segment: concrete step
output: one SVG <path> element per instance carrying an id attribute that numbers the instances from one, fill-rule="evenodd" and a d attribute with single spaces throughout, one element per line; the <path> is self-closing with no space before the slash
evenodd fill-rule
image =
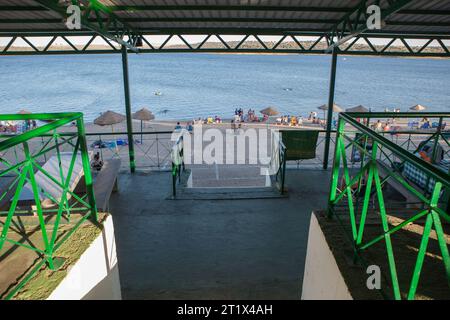
<path id="1" fill-rule="evenodd" d="M 287 197 L 287 194 L 281 195 L 277 188 L 266 188 L 250 189 L 242 190 L 245 188 L 235 188 L 223 189 L 219 188 L 215 189 L 208 188 L 204 189 L 200 188 L 181 188 L 177 189 L 176 200 L 228 200 L 251 199 L 283 198 Z"/>
<path id="2" fill-rule="evenodd" d="M 238 165 L 210 165 L 212 166 L 191 167 L 191 174 L 188 180 L 187 186 L 194 188 L 232 188 L 245 187 L 249 188 L 256 187 L 271 187 L 271 180 L 269 176 L 263 175 L 260 173 L 263 171 L 260 166 Z"/>

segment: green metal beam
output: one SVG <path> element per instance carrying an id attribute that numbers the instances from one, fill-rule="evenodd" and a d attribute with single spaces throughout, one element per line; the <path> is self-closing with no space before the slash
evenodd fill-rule
<path id="1" fill-rule="evenodd" d="M 327 29 L 310 28 L 301 30 L 292 30 L 292 28 L 283 27 L 267 28 L 239 28 L 235 27 L 227 28 L 213 27 L 209 28 L 191 27 L 187 28 L 161 27 L 157 28 L 151 27 L 144 27 L 139 29 L 142 35 L 175 35 L 179 34 L 186 35 L 205 35 L 209 34 L 232 35 L 241 35 L 282 36 L 286 35 L 295 36 L 323 36 L 327 34 L 329 30 Z M 96 33 L 88 30 L 70 30 L 58 28 L 34 30 L 26 29 L 17 28 L 13 29 L 0 29 L 0 36 L 56 36 L 89 36 Z M 437 39 L 446 40 L 450 39 L 450 34 L 441 32 L 404 32 L 400 31 L 396 32 L 379 30 L 369 31 L 364 32 L 364 36 L 372 38 L 389 39 L 396 37 L 404 39 Z"/>
<path id="2" fill-rule="evenodd" d="M 137 52 L 138 50 L 135 46 L 136 37 L 139 33 L 131 28 L 127 23 L 122 21 L 112 12 L 97 0 L 89 0 L 88 5 L 84 5 L 80 0 L 72 0 L 72 4 L 78 5 L 82 11 L 81 18 L 81 22 L 82 26 L 90 30 L 122 45 L 133 51 Z M 59 0 L 34 0 L 44 7 L 59 14 L 64 19 L 68 18 L 66 13 L 68 5 L 61 5 Z M 93 11 L 96 17 L 99 17 L 94 22 L 90 17 Z M 125 36 L 128 36 L 128 41 L 123 40 Z M 62 21 L 58 21 L 60 24 Z"/>
<path id="3" fill-rule="evenodd" d="M 238 46 L 232 41 L 222 38 L 222 34 L 208 34 L 201 43 L 190 41 L 181 34 L 170 35 L 163 44 L 152 44 L 151 35 L 143 35 L 142 39 L 148 47 L 141 47 L 139 52 L 144 53 L 169 52 L 215 52 L 220 53 L 224 52 L 271 53 L 295 53 L 324 54 L 326 45 L 324 37 L 315 35 L 311 40 L 301 41 L 293 35 L 278 36 L 280 39 L 265 39 L 256 34 L 252 35 L 256 40 L 251 41 L 248 36 L 240 35 L 243 37 Z M 0 55 L 67 54 L 85 54 L 118 53 L 121 49 L 112 45 L 111 41 L 103 36 L 81 33 L 76 33 L 85 37 L 75 39 L 77 46 L 73 43 L 75 35 L 63 33 L 54 35 L 49 39 L 43 39 L 47 45 L 36 46 L 32 44 L 36 38 L 47 38 L 45 34 L 37 34 L 17 35 L 4 39 L 5 46 L 0 51 Z M 428 38 L 422 46 L 412 46 L 407 43 L 406 39 L 394 37 L 385 45 L 374 45 L 372 37 L 364 35 L 356 37 L 348 46 L 338 51 L 342 54 L 355 55 L 395 56 L 440 57 L 450 57 L 450 50 L 440 38 Z M 90 46 L 96 37 L 101 37 L 107 45 L 102 48 L 91 49 Z M 51 47 L 58 37 L 64 40 L 67 46 L 63 49 Z M 178 38 L 184 45 L 171 46 L 168 40 Z M 16 40 L 23 40 L 28 47 L 15 48 Z M 355 47 L 357 40 L 366 42 L 366 47 Z M 211 42 L 207 40 L 214 36 L 220 41 Z M 401 41 L 401 46 L 396 45 L 396 40 Z M 287 48 L 286 43 L 290 44 Z M 433 43 L 438 45 L 431 45 Z"/>
<path id="4" fill-rule="evenodd" d="M 335 48 L 332 53 L 331 70 L 330 76 L 329 93 L 328 102 L 327 123 L 326 130 L 325 145 L 323 165 L 323 169 L 327 170 L 328 166 L 330 148 L 331 134 L 332 124 L 333 112 L 334 98 L 335 88 L 336 76 L 337 62 L 338 50 Z"/>
<path id="5" fill-rule="evenodd" d="M 122 56 L 123 77 L 124 81 L 124 94 L 125 100 L 126 116 L 127 132 L 129 153 L 130 169 L 131 173 L 135 173 L 135 162 L 134 145 L 133 134 L 132 121 L 131 106 L 130 91 L 129 82 L 128 63 L 127 48 L 123 45 L 121 50 Z"/>

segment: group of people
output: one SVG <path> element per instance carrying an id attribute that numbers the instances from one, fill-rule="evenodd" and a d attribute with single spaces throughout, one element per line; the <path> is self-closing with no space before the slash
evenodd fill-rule
<path id="1" fill-rule="evenodd" d="M 193 122 L 187 122 L 186 126 L 184 128 L 179 121 L 177 123 L 174 129 L 175 131 L 179 131 L 183 129 L 188 130 L 186 131 L 192 132 L 193 130 L 193 124 L 197 123 L 195 119 Z"/>
<path id="2" fill-rule="evenodd" d="M 5 133 L 20 133 L 28 131 L 36 128 L 37 124 L 36 120 L 24 120 L 22 121 L 0 121 L 0 132 Z"/>
<path id="3" fill-rule="evenodd" d="M 376 131 L 385 131 L 383 132 L 392 131 L 396 131 L 401 127 L 397 126 L 396 125 L 396 121 L 394 117 L 393 119 L 389 119 L 382 122 L 379 118 L 375 123 L 371 125 L 371 128 Z"/>
<path id="4" fill-rule="evenodd" d="M 391 129 L 391 125 L 389 121 L 382 122 L 380 119 L 372 125 L 372 129 L 376 131 L 389 131 Z"/>
<path id="5" fill-rule="evenodd" d="M 297 116 L 285 115 L 276 119 L 276 123 L 279 125 L 298 126 L 303 124 L 303 120 L 302 116 Z"/>
<path id="6" fill-rule="evenodd" d="M 256 113 L 256 111 L 251 109 L 250 107 L 247 112 L 245 114 L 242 108 L 236 108 L 234 113 L 234 117 L 233 119 L 235 123 L 242 122 L 256 122 L 267 121 L 268 117 L 267 115 L 262 115 L 264 116 L 260 119 Z"/>

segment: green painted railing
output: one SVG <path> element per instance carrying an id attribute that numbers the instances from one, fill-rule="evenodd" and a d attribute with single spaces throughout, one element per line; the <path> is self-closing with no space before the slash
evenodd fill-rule
<path id="1" fill-rule="evenodd" d="M 328 206 L 328 218 L 336 218 L 346 230 L 354 251 L 356 261 L 364 261 L 364 254 L 380 241 L 384 241 L 386 249 L 392 295 L 385 293 L 387 297 L 415 299 L 423 264 L 432 228 L 435 231 L 448 284 L 450 287 L 450 258 L 446 238 L 441 221 L 450 222 L 448 207 L 448 196 L 450 192 L 450 175 L 415 154 L 418 148 L 407 149 L 404 145 L 400 146 L 355 119 L 360 118 L 380 119 L 421 118 L 437 119 L 439 124 L 435 129 L 419 133 L 428 136 L 424 141 L 433 143 L 433 159 L 437 161 L 436 156 L 437 145 L 444 147 L 444 154 L 448 154 L 449 144 L 447 133 L 442 130 L 446 119 L 450 119 L 450 113 L 341 113 L 338 124 L 334 160 Z M 395 258 L 391 236 L 407 225 L 425 219 L 417 256 L 409 283 L 401 284 L 407 287 L 407 293 L 402 295 L 398 273 L 407 271 L 398 268 L 398 263 Z M 407 210 L 407 203 L 393 205 L 385 192 L 385 184 L 393 181 L 405 192 L 418 199 L 419 203 Z M 406 164 L 426 175 L 427 187 L 432 184 L 432 190 L 418 188 L 401 173 Z M 371 239 L 364 239 L 367 220 L 370 214 L 380 221 L 382 232 Z M 349 168 L 350 161 L 347 151 L 351 148 L 358 150 L 362 157 L 359 168 Z M 406 212 L 406 218 L 396 226 L 389 225 L 388 214 L 398 215 Z"/>
<path id="2" fill-rule="evenodd" d="M 0 142 L 0 155 L 13 148 L 15 157 L 8 157 L 0 156 L 0 178 L 7 183 L 1 184 L 6 187 L 0 194 L 0 254 L 7 243 L 15 247 L 22 247 L 36 252 L 39 260 L 15 287 L 5 293 L 4 298 L 9 299 L 13 297 L 34 274 L 46 264 L 50 270 L 57 270 L 62 264 L 64 260 L 56 257 L 59 248 L 87 219 L 96 224 L 98 221 L 88 151 L 85 138 L 85 131 L 82 113 L 59 113 L 55 114 L 6 114 L 0 115 L 0 121 L 15 121 L 40 120 L 48 123 L 35 129 L 10 137 L 2 136 Z M 28 233 L 18 232 L 17 221 L 27 216 L 35 231 L 41 234 L 39 241 L 30 241 Z M 85 191 L 77 194 L 70 184 L 75 182 L 74 169 L 77 162 L 85 187 Z M 61 134 L 57 129 L 69 124 L 75 124 L 77 132 Z M 58 174 L 48 172 L 50 168 L 45 169 L 45 161 L 51 157 L 56 157 L 53 168 Z M 65 228 L 63 233 L 60 229 L 63 220 L 70 223 L 72 214 L 78 215 L 70 229 Z M 32 196 L 25 199 L 20 199 L 25 189 L 32 192 Z M 45 183 L 52 185 L 53 192 L 43 187 Z M 20 233 L 20 237 L 13 238 L 15 233 Z M 9 249 L 10 254 L 14 254 L 14 250 Z M 63 151 L 67 157 L 62 158 Z M 63 163 L 65 159 L 71 161 Z"/>

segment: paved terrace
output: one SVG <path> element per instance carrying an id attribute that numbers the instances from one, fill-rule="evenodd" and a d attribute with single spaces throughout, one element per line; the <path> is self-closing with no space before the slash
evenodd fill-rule
<path id="1" fill-rule="evenodd" d="M 153 172 L 146 174 L 122 174 L 119 178 L 119 193 L 112 195 L 111 210 L 114 219 L 123 299 L 300 299 L 310 215 L 313 209 L 325 208 L 330 180 L 330 170 L 287 170 L 286 179 L 289 197 L 276 199 L 224 200 L 165 200 L 171 191 L 171 175 L 165 172 Z"/>

